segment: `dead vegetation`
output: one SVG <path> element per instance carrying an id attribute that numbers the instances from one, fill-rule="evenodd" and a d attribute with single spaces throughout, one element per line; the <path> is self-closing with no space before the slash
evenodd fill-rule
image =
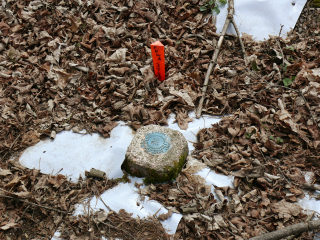
<path id="1" fill-rule="evenodd" d="M 114 180 L 85 179 L 76 184 L 70 182 L 62 175 L 51 176 L 23 168 L 16 163 L 15 158 L 20 151 L 46 137 L 54 138 L 57 132 L 71 129 L 76 132 L 84 128 L 91 132 L 98 132 L 107 137 L 120 119 L 134 128 L 153 123 L 165 125 L 168 114 L 174 112 L 179 126 L 184 130 L 190 120 L 187 115 L 199 103 L 204 77 L 219 36 L 209 16 L 199 11 L 200 1 L 116 1 L 47 0 L 43 1 L 8 1 L 3 1 L 0 10 L 0 168 L 0 239 L 49 239 L 59 226 L 65 239 L 98 239 L 102 236 L 129 239 L 165 239 L 166 235 L 157 219 L 139 220 L 134 219 L 124 212 L 104 214 L 99 212 L 76 218 L 71 214 L 76 203 L 93 194 L 98 195 L 118 183 Z M 311 219 L 296 203 L 304 194 L 305 186 L 311 186 L 310 196 L 316 188 L 320 178 L 319 152 L 320 144 L 319 126 L 320 122 L 319 99 L 320 83 L 320 28 L 319 9 L 308 10 L 310 14 L 305 14 L 293 33 L 286 39 L 275 37 L 263 42 L 255 42 L 248 36 L 242 37 L 248 58 L 246 66 L 238 39 L 227 34 L 211 78 L 203 108 L 204 113 L 216 115 L 233 114 L 224 118 L 220 124 L 201 131 L 198 135 L 199 141 L 193 155 L 214 170 L 235 176 L 235 188 L 215 188 L 222 200 L 217 199 L 186 170 L 172 183 L 151 186 L 143 193 L 157 200 L 173 211 L 183 214 L 175 239 L 245 239 L 289 225 Z M 166 47 L 166 59 L 167 79 L 162 84 L 154 79 L 149 45 L 155 40 L 160 40 Z M 314 232 L 310 231 L 295 239 L 313 239 Z M 307 185 L 303 175 L 306 171 L 311 172 L 311 180 Z"/>

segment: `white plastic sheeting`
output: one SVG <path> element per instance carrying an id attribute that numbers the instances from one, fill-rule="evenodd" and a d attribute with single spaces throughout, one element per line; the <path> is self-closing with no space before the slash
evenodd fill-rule
<path id="1" fill-rule="evenodd" d="M 288 32 L 293 29 L 307 0 L 235 0 L 235 14 L 234 18 L 239 29 L 240 33 L 246 33 L 253 36 L 257 40 L 261 40 L 268 39 L 270 35 L 278 36 L 282 24 L 283 26 L 281 36 L 285 37 Z M 225 6 L 217 17 L 217 28 L 218 32 L 221 32 L 223 26 L 227 15 L 227 6 Z M 235 34 L 234 28 L 229 26 L 228 33 Z"/>

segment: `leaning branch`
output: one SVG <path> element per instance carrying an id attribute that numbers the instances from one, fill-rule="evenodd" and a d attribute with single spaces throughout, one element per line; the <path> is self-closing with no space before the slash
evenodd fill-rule
<path id="1" fill-rule="evenodd" d="M 217 61 L 218 55 L 220 51 L 227 29 L 233 18 L 234 12 L 234 0 L 229 0 L 228 3 L 228 14 L 225 21 L 218 43 L 211 60 L 210 63 L 209 67 L 206 74 L 204 84 L 202 90 L 202 94 L 196 114 L 196 118 L 200 118 L 202 112 L 202 108 L 209 80 L 209 78 L 214 66 L 215 66 Z"/>
<path id="2" fill-rule="evenodd" d="M 240 44 L 244 59 L 246 59 L 246 54 L 244 45 L 242 40 L 241 37 L 239 30 L 235 21 L 233 17 L 232 19 L 232 25 L 233 25 L 239 40 Z"/>
<path id="3" fill-rule="evenodd" d="M 318 228 L 320 228 L 320 220 L 316 220 L 314 221 L 310 221 L 306 223 L 300 223 L 289 226 L 276 231 L 271 232 L 263 234 L 262 235 L 251 238 L 248 240 L 276 240 L 280 239 L 293 235 L 297 235 L 304 232 L 314 230 Z"/>

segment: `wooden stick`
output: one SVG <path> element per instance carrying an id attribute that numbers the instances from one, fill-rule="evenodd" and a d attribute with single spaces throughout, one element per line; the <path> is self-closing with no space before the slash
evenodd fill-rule
<path id="1" fill-rule="evenodd" d="M 213 69 L 213 68 L 216 64 L 219 52 L 223 42 L 226 31 L 229 25 L 233 18 L 234 12 L 234 0 L 229 0 L 228 3 L 228 14 L 225 21 L 218 43 L 211 60 L 210 63 L 209 67 L 206 74 L 204 84 L 202 90 L 202 94 L 196 114 L 196 118 L 200 118 L 202 111 L 203 104 L 209 80 L 210 75 Z"/>
<path id="2" fill-rule="evenodd" d="M 65 211 L 50 207 L 34 203 L 24 200 L 21 199 L 17 197 L 13 197 L 5 195 L 0 194 L 0 197 L 4 198 L 13 199 L 17 200 L 24 203 L 35 206 L 46 209 L 47 210 L 55 211 L 60 213 L 67 214 L 72 214 Z"/>
<path id="3" fill-rule="evenodd" d="M 289 226 L 275 231 L 263 234 L 262 235 L 251 238 L 248 240 L 276 240 L 284 238 L 292 235 L 296 235 L 304 232 L 314 230 L 318 228 L 320 228 L 320 220 L 316 220 L 314 221 L 309 221 L 305 223 L 300 223 Z"/>
<path id="4" fill-rule="evenodd" d="M 306 183 L 301 186 L 301 187 L 308 190 L 319 191 L 320 191 L 320 186 L 318 185 L 308 184 L 310 183 Z"/>
<path id="5" fill-rule="evenodd" d="M 241 47 L 244 58 L 244 59 L 246 58 L 246 54 L 244 45 L 242 40 L 241 37 L 239 30 L 236 23 L 235 22 L 234 18 L 232 18 L 232 23 L 233 25 L 239 40 Z"/>

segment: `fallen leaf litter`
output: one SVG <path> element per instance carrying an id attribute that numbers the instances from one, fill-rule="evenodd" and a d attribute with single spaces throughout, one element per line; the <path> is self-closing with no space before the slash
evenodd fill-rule
<path id="1" fill-rule="evenodd" d="M 199 1 L 184 1 L 177 5 L 164 1 L 87 1 L 5 1 L 0 11 L 0 29 L 2 34 L 0 45 L 0 134 L 0 179 L 0 194 L 8 197 L 0 197 L 0 238 L 19 239 L 49 239 L 59 226 L 63 237 L 67 239 L 98 239 L 102 236 L 129 239 L 166 239 L 166 234 L 157 219 L 135 219 L 123 211 L 118 213 L 112 212 L 106 216 L 97 213 L 75 217 L 71 215 L 75 204 L 93 194 L 98 195 L 117 184 L 121 180 L 80 179 L 79 183 L 71 183 L 62 175 L 51 176 L 21 167 L 15 160 L 15 154 L 46 137 L 54 138 L 55 134 L 63 130 L 97 132 L 107 137 L 120 119 L 136 129 L 147 124 L 166 124 L 170 113 L 175 113 L 178 125 L 185 129 L 188 123 L 187 112 L 194 109 L 200 98 L 204 76 L 218 38 L 211 21 L 203 22 L 205 16 L 199 10 Z M 218 115 L 233 114 L 224 118 L 220 124 L 201 131 L 198 135 L 199 142 L 193 155 L 214 170 L 235 177 L 234 188 L 215 187 L 216 199 L 200 178 L 193 176 L 185 169 L 173 184 L 150 185 L 144 193 L 173 211 L 181 212 L 183 216 L 176 234 L 175 239 L 244 239 L 291 224 L 310 219 L 296 203 L 304 194 L 305 183 L 304 171 L 312 172 L 311 184 L 320 184 L 319 157 L 320 137 L 319 130 L 320 118 L 319 103 L 320 62 L 319 55 L 320 33 L 317 9 L 306 9 L 296 29 L 287 39 L 273 37 L 263 42 L 255 42 L 248 36 L 242 37 L 248 57 L 246 67 L 237 38 L 226 37 L 204 101 L 203 113 Z M 166 46 L 167 78 L 162 84 L 153 77 L 149 45 L 159 39 Z M 313 232 L 303 234 L 295 239 L 313 239 Z M 310 190 L 309 195 L 319 196 Z"/>

